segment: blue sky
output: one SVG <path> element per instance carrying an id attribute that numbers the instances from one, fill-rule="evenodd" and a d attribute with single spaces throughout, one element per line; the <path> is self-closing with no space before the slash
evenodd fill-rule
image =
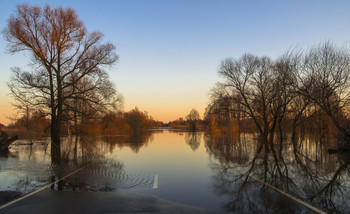
<path id="1" fill-rule="evenodd" d="M 105 41 L 111 42 L 117 47 L 116 52 L 120 57 L 119 61 L 110 71 L 111 80 L 115 83 L 117 88 L 125 97 L 124 109 L 129 110 L 137 105 L 142 110 L 147 111 L 157 119 L 167 122 L 185 116 L 192 108 L 196 108 L 203 115 L 205 108 L 209 101 L 208 93 L 214 84 L 218 81 L 217 70 L 222 59 L 229 57 L 237 58 L 246 53 L 250 53 L 261 56 L 265 55 L 275 58 L 287 50 L 296 46 L 306 48 L 323 41 L 330 40 L 337 44 L 343 45 L 350 40 L 350 1 L 271 1 L 181 0 L 155 0 L 55 1 L 14 1 L 0 1 L 0 28 L 5 29 L 7 20 L 13 12 L 17 4 L 24 3 L 43 6 L 48 3 L 53 7 L 61 6 L 75 9 L 80 18 L 86 25 L 89 31 L 99 30 L 105 34 Z M 0 98 L 1 102 L 0 111 L 0 122 L 7 123 L 6 116 L 11 108 L 8 102 L 6 83 L 10 76 L 10 67 L 16 66 L 25 67 L 29 61 L 29 55 L 24 53 L 12 55 L 6 53 L 6 43 L 2 36 L 0 40 Z"/>

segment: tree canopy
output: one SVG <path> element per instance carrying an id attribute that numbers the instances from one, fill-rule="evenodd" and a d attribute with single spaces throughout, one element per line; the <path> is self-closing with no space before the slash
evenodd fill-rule
<path id="1" fill-rule="evenodd" d="M 110 43 L 102 43 L 103 34 L 99 32 L 88 32 L 84 24 L 72 8 L 51 8 L 48 4 L 43 8 L 26 4 L 17 5 L 15 12 L 9 19 L 7 26 L 3 31 L 8 44 L 8 50 L 12 53 L 25 51 L 30 52 L 32 71 L 23 71 L 19 68 L 12 68 L 13 74 L 8 85 L 15 100 L 27 103 L 38 108 L 46 109 L 51 118 L 51 136 L 53 144 L 52 148 L 55 158 L 59 160 L 59 153 L 60 135 L 62 122 L 74 112 L 87 113 L 82 111 L 81 106 L 100 111 L 114 105 L 118 100 L 113 84 L 109 81 L 106 69 L 115 63 L 118 59 L 114 45 Z"/>

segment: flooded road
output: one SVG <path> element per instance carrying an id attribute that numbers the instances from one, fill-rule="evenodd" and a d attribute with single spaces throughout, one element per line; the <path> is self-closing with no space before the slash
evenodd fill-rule
<path id="1" fill-rule="evenodd" d="M 59 164 L 51 164 L 49 140 L 35 141 L 33 145 L 22 145 L 20 140 L 11 146 L 10 153 L 0 157 L 0 191 L 26 194 L 48 185 L 46 189 L 79 192 L 83 191 L 104 192 L 124 192 L 155 196 L 159 198 L 213 210 L 221 210 L 251 213 L 333 213 L 348 213 L 350 202 L 350 176 L 349 155 L 341 153 L 327 154 L 327 149 L 332 147 L 332 139 L 328 139 L 328 144 L 322 143 L 310 135 L 292 142 L 287 141 L 282 149 L 266 150 L 261 148 L 258 136 L 251 134 L 229 135 L 214 135 L 201 132 L 195 133 L 166 130 L 158 130 L 135 136 L 88 136 L 64 138 L 61 147 L 63 161 Z M 70 176 L 50 186 L 54 181 L 74 172 Z"/>

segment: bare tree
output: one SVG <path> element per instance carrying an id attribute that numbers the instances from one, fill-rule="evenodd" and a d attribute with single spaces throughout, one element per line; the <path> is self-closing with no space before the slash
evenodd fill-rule
<path id="1" fill-rule="evenodd" d="M 198 128 L 198 124 L 197 124 L 200 119 L 200 116 L 197 110 L 196 109 L 192 109 L 188 115 L 186 117 L 187 122 L 188 122 L 190 127 L 189 127 L 192 132 L 195 132 Z"/>
<path id="2" fill-rule="evenodd" d="M 206 110 L 205 117 L 209 117 L 211 115 L 215 115 L 220 123 L 227 125 L 231 122 L 231 120 L 236 118 L 239 120 L 240 116 L 240 112 L 239 111 L 240 107 L 239 103 L 235 102 L 234 101 L 231 96 L 235 96 L 233 95 L 228 92 L 223 84 L 218 83 L 211 91 L 210 95 L 211 103 Z"/>
<path id="3" fill-rule="evenodd" d="M 301 95 L 318 105 L 331 119 L 337 128 L 345 137 L 350 138 L 350 132 L 347 126 L 347 120 L 345 116 L 346 111 L 349 107 L 350 89 L 349 85 L 350 75 L 350 55 L 347 50 L 335 46 L 329 42 L 324 43 L 312 48 L 302 56 L 302 64 L 296 76 L 298 80 L 297 92 Z"/>
<path id="4" fill-rule="evenodd" d="M 29 97 L 25 94 L 18 92 L 17 92 L 15 87 L 14 86 L 13 88 L 11 83 L 9 83 L 10 88 L 11 92 L 10 96 L 11 95 L 13 99 L 12 105 L 17 111 L 15 115 L 12 119 L 15 120 L 15 119 L 19 119 L 19 117 L 23 115 L 25 119 L 24 124 L 25 127 L 30 141 L 32 140 L 31 131 L 32 127 L 30 121 L 30 117 L 31 113 L 35 110 L 31 104 L 30 105 L 31 97 Z M 19 69 L 17 68 L 14 68 L 11 70 L 15 69 Z"/>
<path id="5" fill-rule="evenodd" d="M 85 77 L 79 80 L 76 84 L 71 86 L 69 92 L 75 95 L 66 100 L 64 107 L 65 115 L 67 121 L 72 121 L 75 133 L 79 135 L 78 124 L 81 123 L 85 123 L 90 120 L 94 120 L 94 121 L 102 119 L 108 114 L 109 114 L 111 109 L 115 110 L 117 108 L 121 106 L 123 102 L 123 97 L 118 93 L 113 85 L 109 80 L 107 75 L 105 75 L 96 80 L 89 78 Z"/>
<path id="6" fill-rule="evenodd" d="M 281 61 L 273 62 L 267 57 L 260 57 L 262 58 L 247 54 L 236 60 L 228 58 L 223 61 L 220 68 L 219 73 L 224 79 L 225 81 L 223 85 L 233 101 L 235 103 L 239 104 L 240 108 L 234 109 L 249 116 L 254 122 L 266 146 L 266 148 L 269 141 L 272 148 L 272 142 L 277 124 L 281 122 L 286 110 L 286 106 L 290 100 L 289 91 L 288 87 L 290 84 L 288 71 Z"/>
<path id="7" fill-rule="evenodd" d="M 60 161 L 60 140 L 61 126 L 64 116 L 64 104 L 68 100 L 77 97 L 82 93 L 87 94 L 91 91 L 96 91 L 96 86 L 94 83 L 106 75 L 105 68 L 116 62 L 118 58 L 114 51 L 115 47 L 111 43 L 101 44 L 103 36 L 101 32 L 96 32 L 88 33 L 82 21 L 79 20 L 77 15 L 74 10 L 70 8 L 64 9 L 60 7 L 53 9 L 48 5 L 43 8 L 24 4 L 18 5 L 14 15 L 8 20 L 8 24 L 4 31 L 5 38 L 8 43 L 8 50 L 12 53 L 27 51 L 31 54 L 33 71 L 29 72 L 22 71 L 18 69 L 13 70 L 13 75 L 9 85 L 14 96 L 23 96 L 30 97 L 30 103 L 35 106 L 46 108 L 51 117 L 51 136 L 52 142 L 51 151 L 53 160 Z M 71 89 L 85 78 L 88 78 L 92 85 L 83 91 L 75 90 Z M 88 103 L 94 100 L 87 99 Z"/>

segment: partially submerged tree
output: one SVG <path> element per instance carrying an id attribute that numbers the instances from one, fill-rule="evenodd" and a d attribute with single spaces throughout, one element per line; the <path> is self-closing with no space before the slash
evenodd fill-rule
<path id="1" fill-rule="evenodd" d="M 141 134 L 142 131 L 146 129 L 151 128 L 153 118 L 152 120 L 152 118 L 148 116 L 147 112 L 144 112 L 140 111 L 136 106 L 135 108 L 129 111 L 124 113 L 124 118 L 126 122 L 130 127 L 132 132 L 131 134 L 134 135 Z"/>
<path id="2" fill-rule="evenodd" d="M 111 43 L 101 44 L 103 34 L 99 32 L 88 33 L 86 28 L 73 9 L 70 8 L 64 9 L 60 7 L 53 9 L 48 5 L 43 8 L 23 4 L 18 5 L 14 15 L 8 20 L 8 24 L 4 31 L 5 38 L 8 43 L 8 50 L 12 53 L 28 51 L 32 58 L 32 63 L 33 71 L 29 72 L 23 71 L 18 68 L 13 69 L 13 75 L 9 85 L 12 93 L 16 97 L 27 97 L 30 105 L 47 109 L 48 113 L 51 117 L 51 136 L 52 142 L 51 151 L 53 161 L 60 161 L 60 140 L 61 128 L 65 113 L 65 103 L 70 100 L 75 99 L 83 99 L 86 104 L 97 102 L 89 96 L 99 91 L 99 82 L 106 78 L 107 74 L 104 69 L 117 61 L 118 57 L 114 51 L 115 47 Z M 76 89 L 77 84 L 87 80 L 90 84 L 84 89 Z"/>
<path id="3" fill-rule="evenodd" d="M 327 122 L 331 120 L 336 128 L 346 139 L 350 140 L 350 121 L 348 117 L 350 100 L 350 55 L 347 49 L 337 47 L 329 42 L 325 42 L 306 51 L 289 51 L 276 60 L 272 60 L 267 57 L 258 57 L 247 54 L 238 59 L 228 58 L 222 61 L 219 73 L 225 80 L 218 83 L 211 93 L 211 102 L 207 108 L 206 113 L 207 120 L 213 115 L 222 121 L 221 117 L 230 120 L 234 112 L 240 112 L 243 117 L 250 118 L 247 122 L 253 121 L 256 128 L 266 145 L 274 146 L 273 142 L 275 133 L 279 130 L 280 142 L 283 142 L 283 126 L 291 126 L 292 138 L 295 139 L 296 129 L 301 125 L 313 118 L 312 124 L 320 122 L 323 124 L 316 124 L 316 129 L 322 129 L 319 133 L 325 134 L 324 130 Z"/>
<path id="4" fill-rule="evenodd" d="M 89 123 L 95 123 L 102 119 L 106 116 L 111 113 L 110 109 L 115 109 L 123 104 L 123 97 L 117 93 L 113 85 L 109 80 L 107 75 L 105 75 L 96 80 L 89 78 L 83 78 L 74 85 L 70 86 L 70 92 L 75 95 L 67 99 L 64 106 L 66 114 L 65 113 L 65 118 L 73 129 L 76 135 L 80 134 L 84 131 L 78 129 L 78 125 L 82 123 L 86 125 L 92 125 Z"/>
<path id="5" fill-rule="evenodd" d="M 261 136 L 266 148 L 269 141 L 272 148 L 273 144 L 274 132 L 281 122 L 286 112 L 287 106 L 291 99 L 289 88 L 290 83 L 288 71 L 281 61 L 273 62 L 269 57 L 258 57 L 248 54 L 247 54 L 236 60 L 228 58 L 223 61 L 220 68 L 219 73 L 224 79 L 224 83 L 220 83 L 226 92 L 225 96 L 230 98 L 236 107 L 231 110 L 233 111 L 237 111 L 242 113 L 249 117 L 253 120 L 256 127 Z"/>
<path id="6" fill-rule="evenodd" d="M 350 132 L 345 115 L 349 109 L 350 89 L 350 56 L 349 51 L 344 48 L 339 48 L 329 42 L 324 43 L 312 48 L 301 57 L 301 65 L 299 70 L 297 71 L 296 76 L 298 80 L 298 83 L 296 91 L 306 99 L 310 100 L 320 107 L 331 119 L 337 128 L 346 138 L 350 139 Z"/>
<path id="7" fill-rule="evenodd" d="M 225 125 L 229 125 L 231 120 L 237 117 L 239 121 L 240 114 L 236 109 L 240 109 L 239 103 L 234 102 L 230 94 L 226 89 L 226 87 L 222 84 L 217 84 L 211 91 L 210 95 L 211 103 L 206 110 L 205 114 L 206 120 L 210 120 L 211 119 L 207 117 L 213 116 L 215 115 L 217 121 Z"/>
<path id="8" fill-rule="evenodd" d="M 192 109 L 188 115 L 186 116 L 187 122 L 188 122 L 190 131 L 194 132 L 198 130 L 198 121 L 200 120 L 200 116 L 197 110 L 196 109 Z"/>

